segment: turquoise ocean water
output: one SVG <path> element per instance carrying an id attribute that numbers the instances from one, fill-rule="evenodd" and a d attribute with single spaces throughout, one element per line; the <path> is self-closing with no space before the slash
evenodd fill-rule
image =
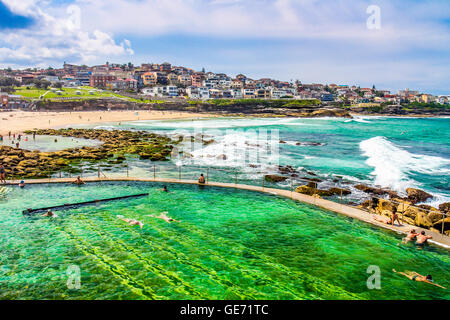
<path id="1" fill-rule="evenodd" d="M 354 183 L 364 183 L 389 188 L 403 194 L 408 187 L 421 188 L 435 197 L 427 202 L 432 205 L 450 201 L 450 118 L 398 118 L 376 117 L 357 117 L 353 119 L 330 118 L 308 119 L 210 119 L 182 121 L 143 121 L 95 126 L 99 128 L 114 128 L 146 130 L 168 134 L 199 135 L 200 133 L 215 139 L 215 143 L 202 147 L 202 151 L 194 150 L 189 143 L 184 150 L 192 153 L 192 157 L 179 160 L 185 165 L 234 169 L 246 172 L 246 176 L 240 176 L 244 181 L 255 180 L 260 181 L 261 175 L 251 173 L 257 171 L 276 171 L 276 164 L 292 166 L 297 169 L 312 172 L 325 179 L 331 179 L 335 176 L 343 176 L 346 181 Z M 253 155 L 264 153 L 266 142 L 272 139 L 272 132 L 275 138 L 284 142 L 278 146 L 278 153 L 266 167 L 263 163 L 270 158 L 270 153 L 262 160 Z M 250 165 L 262 161 L 263 165 L 253 170 Z M 263 135 L 267 131 L 268 139 Z M 241 161 L 245 156 L 246 162 Z"/>

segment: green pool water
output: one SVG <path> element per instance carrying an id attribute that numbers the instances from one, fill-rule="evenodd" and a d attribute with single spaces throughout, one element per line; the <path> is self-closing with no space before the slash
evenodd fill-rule
<path id="1" fill-rule="evenodd" d="M 450 287 L 448 274 L 450 259 L 448 251 L 431 246 L 419 251 L 413 246 L 398 246 L 401 236 L 314 207 L 275 196 L 240 190 L 178 185 L 169 185 L 170 193 L 163 193 L 159 184 L 126 182 L 109 183 L 103 182 L 78 187 L 69 185 L 31 185 L 22 190 L 16 188 L 0 199 L 0 299 L 446 299 L 450 298 L 449 291 L 413 281 L 392 273 L 392 268 L 402 271 L 413 270 L 423 274 L 432 274 L 437 283 Z M 133 194 L 150 192 L 148 197 L 116 201 L 57 212 L 59 218 L 27 217 L 21 213 L 24 208 L 36 208 Z M 368 277 L 367 268 L 371 265 L 378 265 L 381 271 L 381 290 L 368 290 L 366 283 Z M 68 271 L 69 266 L 78 266 L 81 272 L 81 289 L 68 289 Z M 144 228 L 132 227 L 116 218 L 117 214 L 140 220 L 145 224 Z M 181 222 L 170 224 L 148 215 L 158 215 L 164 211 Z"/>

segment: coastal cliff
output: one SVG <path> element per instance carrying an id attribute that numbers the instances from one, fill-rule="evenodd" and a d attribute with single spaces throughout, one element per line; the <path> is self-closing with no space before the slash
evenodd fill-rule
<path id="1" fill-rule="evenodd" d="M 204 113 L 213 113 L 228 116 L 291 117 L 339 117 L 350 118 L 354 115 L 374 115 L 397 116 L 450 116 L 450 108 L 425 108 L 397 105 L 393 105 L 366 107 L 343 107 L 337 104 L 324 104 L 317 100 L 296 100 L 292 101 L 286 100 L 221 100 L 199 101 L 160 101 L 153 103 L 141 103 L 124 100 L 110 99 L 90 99 L 88 100 L 46 101 L 41 101 L 36 104 L 36 109 L 42 111 L 92 111 L 123 110 L 149 110 L 170 111 Z"/>

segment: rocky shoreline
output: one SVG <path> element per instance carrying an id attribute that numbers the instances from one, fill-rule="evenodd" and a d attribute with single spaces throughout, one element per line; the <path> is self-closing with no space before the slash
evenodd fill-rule
<path id="1" fill-rule="evenodd" d="M 212 102 L 196 101 L 169 101 L 157 103 L 142 103 L 127 101 L 118 101 L 114 99 L 90 99 L 86 100 L 52 101 L 41 101 L 36 104 L 37 111 L 96 111 L 119 110 L 150 110 L 169 111 L 217 114 L 225 116 L 283 117 L 337 117 L 350 118 L 354 115 L 367 116 L 406 116 L 417 117 L 450 116 L 450 108 L 435 109 L 425 108 L 415 108 L 399 105 L 390 105 L 375 107 L 343 107 L 335 103 L 328 104 L 303 101 L 297 104 L 295 100 L 259 100 L 237 101 L 230 100 L 225 104 L 215 103 L 214 99 Z"/>
<path id="2" fill-rule="evenodd" d="M 404 222 L 413 225 L 441 233 L 443 229 L 445 235 L 450 236 L 450 217 L 444 217 L 444 214 L 450 214 L 450 203 L 446 203 L 440 204 L 438 209 L 428 205 L 416 205 L 425 202 L 433 196 L 420 189 L 410 188 L 406 190 L 407 196 L 401 196 L 395 191 L 358 184 L 351 186 L 355 189 L 361 191 L 366 195 L 366 200 L 361 203 L 354 203 L 358 208 L 391 218 L 393 212 L 399 214 Z M 335 186 L 324 189 L 318 187 L 321 182 L 327 182 L 316 177 L 311 178 L 310 176 L 316 176 L 311 172 L 306 172 L 305 176 L 291 166 L 279 166 L 277 174 L 269 174 L 264 177 L 265 181 L 271 183 L 281 183 L 291 179 L 301 181 L 306 184 L 296 187 L 295 192 L 317 197 L 349 196 L 354 192 L 349 188 L 343 188 Z M 329 181 L 335 184 L 338 180 Z"/>
<path id="3" fill-rule="evenodd" d="M 81 162 L 85 161 L 93 163 L 103 161 L 106 166 L 112 166 L 123 163 L 126 159 L 126 156 L 138 156 L 141 160 L 160 161 L 169 161 L 174 142 L 169 138 L 159 135 L 145 132 L 125 131 L 113 131 L 93 129 L 41 129 L 43 130 L 27 131 L 24 133 L 30 135 L 34 134 L 38 135 L 59 136 L 97 140 L 104 142 L 98 147 L 83 147 L 53 152 L 30 151 L 6 146 L 0 146 L 0 161 L 5 167 L 7 176 L 14 178 L 40 178 L 47 177 L 58 172 L 63 171 L 74 173 L 80 172 L 77 166 Z"/>

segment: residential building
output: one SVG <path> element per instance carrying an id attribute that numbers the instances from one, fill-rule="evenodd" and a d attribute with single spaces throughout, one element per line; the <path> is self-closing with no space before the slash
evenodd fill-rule
<path id="1" fill-rule="evenodd" d="M 157 83 L 157 73 L 155 72 L 147 72 L 142 75 L 143 85 L 145 86 L 152 85 L 156 85 Z"/>
<path id="2" fill-rule="evenodd" d="M 106 73 L 95 73 L 90 76 L 90 86 L 93 87 L 98 87 L 102 88 L 106 87 L 107 83 L 113 81 L 117 79 L 117 77 Z"/>
<path id="3" fill-rule="evenodd" d="M 197 73 L 192 75 L 191 74 L 191 78 L 192 86 L 198 87 L 202 87 L 204 83 L 204 76 L 201 74 Z"/>

